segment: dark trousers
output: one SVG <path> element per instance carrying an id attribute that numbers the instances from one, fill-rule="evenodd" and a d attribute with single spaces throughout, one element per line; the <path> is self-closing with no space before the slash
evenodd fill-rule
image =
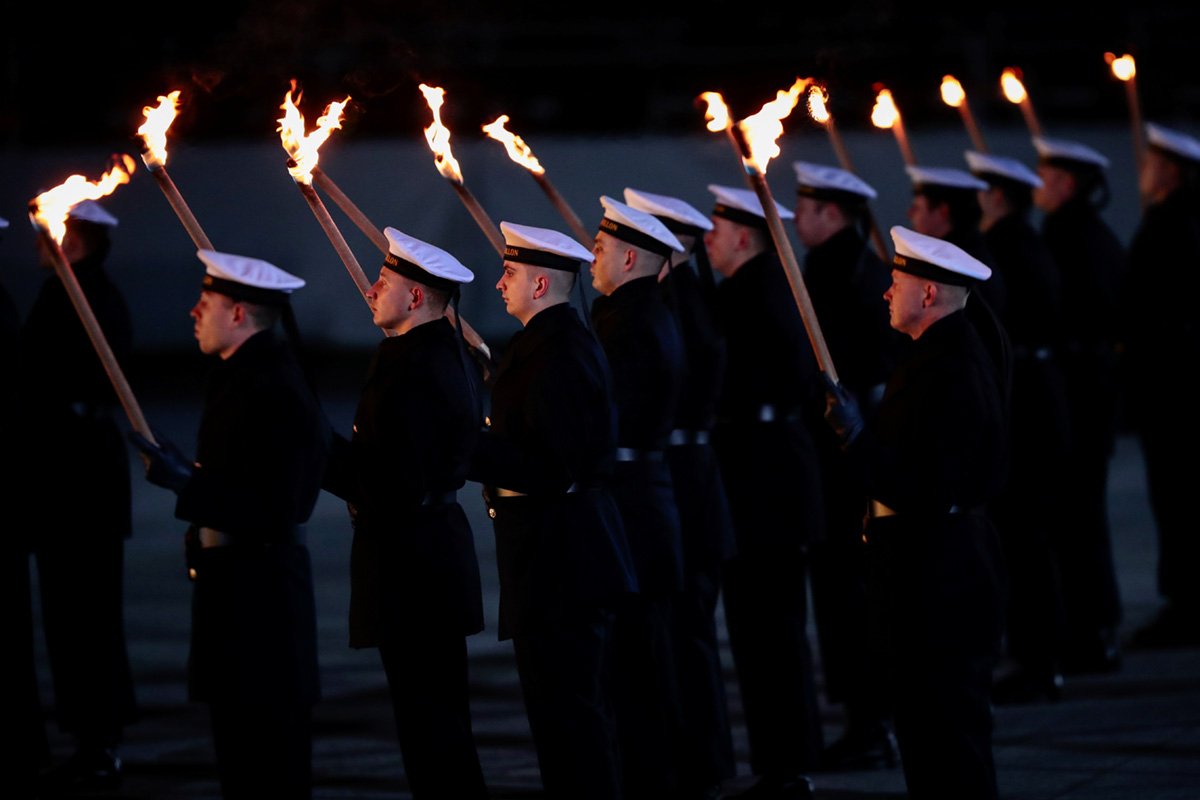
<path id="1" fill-rule="evenodd" d="M 446 632 L 405 638 L 403 642 L 381 644 L 379 648 L 388 683 L 405 772 L 414 800 L 425 798 L 445 798 L 449 800 L 486 798 L 487 794 L 474 740 L 470 714 L 466 641 L 460 633 Z"/>
<path id="2" fill-rule="evenodd" d="M 681 730 L 681 718 L 671 628 L 671 601 L 636 593 L 623 599 L 616 611 L 613 629 L 609 676 L 616 726 L 624 800 L 668 798 L 677 790 L 677 751 Z"/>
<path id="3" fill-rule="evenodd" d="M 1200 562 L 1200 529 L 1190 503 L 1197 488 L 1197 468 L 1195 459 L 1200 441 L 1200 427 L 1185 415 L 1164 415 L 1166 419 L 1144 421 L 1140 439 L 1146 467 L 1147 487 L 1157 529 L 1159 546 L 1157 575 L 1159 592 L 1178 610 L 1194 615 L 1195 624 L 1200 625 L 1200 581 L 1196 581 L 1196 570 Z"/>
<path id="4" fill-rule="evenodd" d="M 727 564 L 724 580 L 726 620 L 748 733 L 751 767 L 755 775 L 788 777 L 814 768 L 822 746 L 822 735 L 813 670 L 812 657 L 806 631 L 807 609 L 807 560 L 801 552 L 778 549 L 768 549 L 736 555 Z"/>
<path id="5" fill-rule="evenodd" d="M 883 644 L 872 625 L 866 579 L 866 553 L 862 537 L 867 500 L 851 487 L 840 465 L 829 467 L 823 477 L 828 477 L 825 504 L 827 531 L 825 540 L 810 546 L 809 559 L 814 620 L 821 656 L 826 698 L 831 702 L 844 704 L 847 730 L 873 731 L 889 724 L 890 715 L 881 656 Z"/>
<path id="6" fill-rule="evenodd" d="M 931 659 L 928 652 L 896 653 L 895 726 L 909 799 L 914 800 L 942 800 L 947 797 L 968 800 L 992 800 L 997 797 L 996 777 L 991 745 L 993 724 L 990 708 L 990 692 L 994 659 L 987 657 L 943 659 Z"/>
<path id="7" fill-rule="evenodd" d="M 29 552 L 6 542 L 0 549 L 0 615 L 6 649 L 8 695 L 3 704 L 3 739 L 0 743 L 0 766 L 6 776 L 6 792 L 21 800 L 35 797 L 38 771 L 50 754 L 42 714 L 36 670 L 35 641 L 32 606 Z"/>
<path id="8" fill-rule="evenodd" d="M 563 800 L 613 800 L 621 796 L 618 760 L 612 711 L 606 692 L 605 668 L 612 629 L 612 616 L 599 613 L 578 613 L 561 619 L 532 624 L 513 638 L 515 658 L 529 722 L 536 749 L 545 796 Z"/>
<path id="9" fill-rule="evenodd" d="M 684 589 L 672 604 L 672 632 L 682 723 L 679 751 L 679 784 L 681 792 L 698 791 L 735 776 L 736 769 L 715 615 L 720 588 L 720 566 L 714 562 L 707 570 L 696 570 L 685 573 Z"/>
<path id="10" fill-rule="evenodd" d="M 310 707 L 278 704 L 253 705 L 236 700 L 224 701 L 209 702 L 213 739 L 222 795 L 225 800 L 260 800 L 267 797 L 294 800 L 311 798 L 312 725 Z"/>
<path id="11" fill-rule="evenodd" d="M 36 551 L 45 638 L 53 681 L 55 718 L 63 731 L 73 734 L 82 745 L 109 747 L 119 744 L 124 726 L 137 718 L 134 691 L 126 645 L 123 616 L 123 571 L 124 539 L 94 531 L 92 536 L 52 537 L 38 544 Z"/>
<path id="12" fill-rule="evenodd" d="M 1114 632 L 1123 615 L 1113 559 L 1107 501 L 1107 486 L 1109 470 L 1109 454 L 1085 451 L 1073 455 L 1067 472 L 1068 517 L 1055 536 L 1055 554 L 1062 582 L 1067 634 L 1065 639 L 1064 658 L 1072 652 L 1091 651 L 1099 639 Z"/>
<path id="13" fill-rule="evenodd" d="M 1039 675 L 1049 675 L 1061 669 L 1061 651 L 1066 625 L 1063 595 L 1056 554 L 1052 546 L 1052 534 L 1064 523 L 1061 502 L 1052 495 L 1023 483 L 1016 483 L 991 509 L 1004 552 L 1007 604 L 1005 653 L 1021 668 Z"/>

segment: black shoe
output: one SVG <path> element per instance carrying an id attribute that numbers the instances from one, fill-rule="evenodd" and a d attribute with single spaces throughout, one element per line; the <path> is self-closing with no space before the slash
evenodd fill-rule
<path id="1" fill-rule="evenodd" d="M 1063 675 L 1055 672 L 1045 672 L 1023 668 L 1018 668 L 999 679 L 993 684 L 992 701 L 998 705 L 1038 703 L 1043 701 L 1054 702 L 1060 701 L 1064 680 Z"/>
<path id="2" fill-rule="evenodd" d="M 45 779 L 43 793 L 49 796 L 71 793 L 112 791 L 120 787 L 122 780 L 122 763 L 114 748 L 80 748 L 68 760 L 48 772 Z"/>
<path id="3" fill-rule="evenodd" d="M 749 788 L 734 797 L 748 800 L 811 800 L 815 797 L 812 783 L 808 778 L 802 775 L 793 775 L 785 778 L 777 777 L 763 777 Z"/>
<path id="4" fill-rule="evenodd" d="M 1067 647 L 1061 659 L 1063 673 L 1068 675 L 1077 674 L 1098 674 L 1118 672 L 1121 666 L 1121 655 L 1115 631 L 1106 628 L 1095 632 L 1084 639 L 1076 638 L 1074 642 Z"/>
<path id="5" fill-rule="evenodd" d="M 899 751 L 893 733 L 885 727 L 881 726 L 868 731 L 850 730 L 823 750 L 820 757 L 819 772 L 840 772 L 895 768 L 899 762 Z"/>
<path id="6" fill-rule="evenodd" d="M 1152 649 L 1195 646 L 1200 644 L 1200 618 L 1196 615 L 1185 613 L 1172 606 L 1167 606 L 1150 622 L 1137 630 L 1132 636 L 1130 644 L 1134 647 Z"/>

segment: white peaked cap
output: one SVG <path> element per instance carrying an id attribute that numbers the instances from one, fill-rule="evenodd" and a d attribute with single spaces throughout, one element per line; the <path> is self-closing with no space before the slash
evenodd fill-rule
<path id="1" fill-rule="evenodd" d="M 624 191 L 624 200 L 631 207 L 658 217 L 673 233 L 689 233 L 688 228 L 698 228 L 703 231 L 711 230 L 713 226 L 710 218 L 685 201 L 675 197 L 652 193 L 627 187 Z"/>
<path id="2" fill-rule="evenodd" d="M 1104 168 L 1109 167 L 1109 160 L 1099 152 L 1081 143 L 1066 140 L 1035 136 L 1033 142 L 1038 155 L 1043 159 L 1049 160 L 1062 159 Z"/>
<path id="3" fill-rule="evenodd" d="M 811 196 L 817 199 L 832 199 L 840 195 L 852 195 L 872 200 L 878 196 L 876 190 L 856 175 L 846 170 L 827 165 L 795 160 L 793 167 L 796 177 L 798 194 L 805 196 Z"/>
<path id="4" fill-rule="evenodd" d="M 980 190 L 989 188 L 986 183 L 965 170 L 943 167 L 927 167 L 912 165 L 907 165 L 906 170 L 914 186 L 939 186 L 954 189 Z"/>
<path id="5" fill-rule="evenodd" d="M 633 245 L 664 256 L 668 255 L 671 251 L 681 252 L 685 249 L 676 236 L 659 220 L 651 214 L 641 211 L 606 195 L 599 198 L 604 211 L 604 216 L 599 225 L 601 231 Z"/>
<path id="6" fill-rule="evenodd" d="M 987 280 L 991 275 L 990 268 L 952 243 L 899 226 L 893 226 L 890 231 L 895 251 L 893 266 L 901 271 L 940 282 L 968 286 L 978 281 Z"/>
<path id="7" fill-rule="evenodd" d="M 389 245 L 389 251 L 384 263 L 390 269 L 413 280 L 438 288 L 453 289 L 456 285 L 470 283 L 474 277 L 473 273 L 451 254 L 440 248 L 404 233 L 393 227 L 385 227 L 384 233 Z"/>
<path id="8" fill-rule="evenodd" d="M 590 250 L 571 237 L 556 230 L 502 221 L 499 226 L 505 240 L 504 260 L 541 266 L 567 271 L 578 271 L 581 262 L 591 263 L 595 258 Z"/>

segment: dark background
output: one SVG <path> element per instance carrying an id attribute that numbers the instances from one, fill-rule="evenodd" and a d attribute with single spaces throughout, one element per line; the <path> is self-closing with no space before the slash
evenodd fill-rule
<path id="1" fill-rule="evenodd" d="M 172 89 L 183 89 L 184 104 L 171 132 L 195 142 L 270 138 L 288 81 L 296 77 L 313 104 L 351 96 L 345 128 L 355 138 L 408 136 L 429 123 L 428 109 L 416 88 L 421 81 L 447 89 L 446 124 L 477 124 L 507 112 L 512 130 L 526 134 L 672 133 L 697 130 L 694 100 L 701 91 L 720 90 L 737 118 L 746 117 L 798 75 L 815 77 L 830 87 L 830 107 L 843 130 L 866 126 L 877 81 L 891 89 L 910 129 L 952 121 L 937 92 L 943 73 L 961 80 L 981 125 L 1019 120 L 1018 111 L 1000 95 L 998 77 L 1008 65 L 1021 68 L 1038 116 L 1048 125 L 1119 118 L 1127 113 L 1121 85 L 1110 76 L 1103 52 L 1130 53 L 1137 58 L 1143 109 L 1149 118 L 1177 122 L 1192 119 L 1200 106 L 1200 82 L 1194 47 L 1200 21 L 1200 3 L 1137 2 L 1120 9 L 1048 2 L 959 4 L 874 2 L 771 3 L 595 3 L 411 2 L 303 0 L 215 1 L 132 7 L 98 2 L 68 11 L 51 2 L 7 6 L 0 92 L 0 147 L 52 147 L 82 143 L 124 144 L 141 121 L 141 109 Z"/>

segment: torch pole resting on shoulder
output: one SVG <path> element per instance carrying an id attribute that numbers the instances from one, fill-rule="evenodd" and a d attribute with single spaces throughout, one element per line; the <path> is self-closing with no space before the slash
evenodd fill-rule
<path id="1" fill-rule="evenodd" d="M 755 192 L 765 213 L 771 235 L 773 239 L 819 367 L 835 383 L 839 382 L 835 368 L 809 296 L 799 265 L 764 175 L 760 170 L 749 165 L 747 161 L 749 150 L 739 129 L 733 126 L 734 140 L 737 144 L 750 188 Z"/>
<path id="2" fill-rule="evenodd" d="M 31 213 L 31 218 L 39 236 L 53 256 L 53 266 L 65 289 L 99 357 L 133 429 L 154 444 L 155 439 L 127 380 L 111 348 L 67 258 L 59 244 Z"/>

